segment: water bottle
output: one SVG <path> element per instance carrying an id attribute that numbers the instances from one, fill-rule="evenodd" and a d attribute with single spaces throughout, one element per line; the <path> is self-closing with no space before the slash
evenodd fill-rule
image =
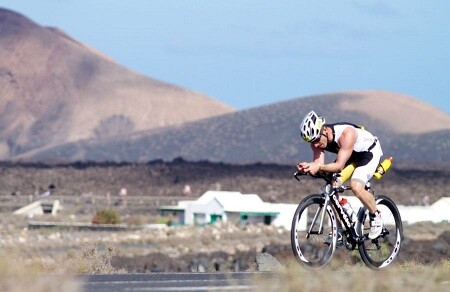
<path id="1" fill-rule="evenodd" d="M 378 167 L 375 173 L 374 172 L 374 177 L 377 179 L 381 179 L 381 178 L 387 171 L 391 166 L 392 165 L 393 157 L 387 157 Z"/>
<path id="2" fill-rule="evenodd" d="M 350 219 L 352 222 L 356 222 L 356 215 L 350 204 L 347 199 L 343 198 L 341 198 L 339 202 L 340 204 L 343 208 L 347 215 Z"/>
<path id="3" fill-rule="evenodd" d="M 340 172 L 340 176 L 336 179 L 341 183 L 339 184 L 344 184 L 351 176 L 356 167 L 356 164 L 354 163 L 352 163 L 348 165 Z"/>

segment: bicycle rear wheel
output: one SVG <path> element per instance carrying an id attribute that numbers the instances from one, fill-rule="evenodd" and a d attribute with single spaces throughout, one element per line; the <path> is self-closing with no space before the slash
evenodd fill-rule
<path id="1" fill-rule="evenodd" d="M 378 210 L 380 211 L 383 223 L 383 230 L 381 236 L 376 239 L 372 240 L 368 238 L 368 233 L 370 229 L 370 223 L 368 213 L 368 211 L 366 211 L 363 228 L 363 235 L 364 241 L 359 244 L 359 251 L 363 261 L 370 269 L 381 269 L 386 267 L 394 261 L 399 253 L 403 236 L 403 232 L 402 221 L 398 209 L 393 201 L 389 198 L 385 196 L 379 196 L 376 200 Z"/>
<path id="2" fill-rule="evenodd" d="M 321 218 L 325 200 L 322 195 L 317 194 L 310 195 L 301 201 L 294 215 L 291 230 L 291 244 L 293 252 L 297 260 L 307 268 L 320 268 L 327 264 L 330 260 L 335 250 L 337 238 L 337 229 L 336 218 L 333 210 L 329 204 L 326 208 L 321 233 L 319 229 L 320 227 Z"/>

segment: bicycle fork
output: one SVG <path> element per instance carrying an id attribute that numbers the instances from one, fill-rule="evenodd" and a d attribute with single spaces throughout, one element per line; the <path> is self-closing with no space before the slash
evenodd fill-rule
<path id="1" fill-rule="evenodd" d="M 311 233 L 312 234 L 316 234 L 320 235 L 323 234 L 323 225 L 326 209 L 330 200 L 328 195 L 327 197 L 326 195 L 324 205 L 317 209 L 312 222 L 309 228 L 306 238 L 309 239 Z M 315 225 L 317 218 L 319 215 L 320 212 L 321 214 L 320 222 L 319 226 L 319 230 L 318 231 L 314 231 L 312 230 L 314 225 Z"/>

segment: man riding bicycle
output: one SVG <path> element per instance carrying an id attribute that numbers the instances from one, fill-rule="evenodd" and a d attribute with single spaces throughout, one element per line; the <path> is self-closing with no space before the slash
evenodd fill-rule
<path id="1" fill-rule="evenodd" d="M 310 111 L 304 118 L 300 126 L 302 139 L 310 143 L 313 154 L 313 162 L 299 162 L 297 166 L 298 171 L 314 175 L 319 172 L 330 172 L 334 173 L 341 172 L 347 164 L 355 163 L 355 169 L 351 177 L 350 184 L 350 188 L 354 194 L 369 211 L 369 215 L 371 228 L 369 234 L 369 239 L 375 239 L 381 234 L 383 227 L 380 213 L 377 209 L 376 203 L 372 194 L 365 189 L 365 185 L 372 177 L 378 165 L 383 154 L 379 140 L 370 133 L 357 125 L 350 123 L 344 123 L 326 124 L 324 118 L 318 116 L 314 111 Z M 336 160 L 331 163 L 325 164 L 325 157 L 324 150 L 337 154 Z"/>

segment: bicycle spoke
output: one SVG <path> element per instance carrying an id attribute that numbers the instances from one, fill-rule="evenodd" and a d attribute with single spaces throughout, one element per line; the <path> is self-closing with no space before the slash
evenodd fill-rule
<path id="1" fill-rule="evenodd" d="M 364 229 L 364 241 L 360 247 L 360 253 L 363 260 L 370 268 L 382 268 L 388 266 L 396 257 L 400 249 L 402 229 L 401 219 L 395 204 L 390 199 L 383 197 L 378 203 L 377 207 L 381 212 L 383 224 L 383 230 L 381 236 L 374 240 L 370 240 L 368 237 L 368 233 L 370 229 L 369 220 L 365 220 Z"/>
<path id="2" fill-rule="evenodd" d="M 320 203 L 324 200 L 319 196 L 311 198 L 299 206 L 294 217 L 294 219 L 291 231 L 292 247 L 297 259 L 308 267 L 319 267 L 325 265 L 329 260 L 334 252 L 334 248 L 332 244 L 333 240 L 333 237 L 328 238 L 332 231 L 333 222 L 330 209 L 325 210 L 323 218 L 321 215 L 324 210 Z"/>
<path id="3" fill-rule="evenodd" d="M 297 259 L 306 266 L 313 268 L 320 267 L 328 263 L 334 251 L 333 240 L 332 234 L 333 228 L 333 218 L 330 212 L 332 212 L 331 208 L 324 209 L 323 204 L 323 199 L 319 194 L 306 199 L 299 207 L 295 213 L 291 231 L 292 248 Z"/>

